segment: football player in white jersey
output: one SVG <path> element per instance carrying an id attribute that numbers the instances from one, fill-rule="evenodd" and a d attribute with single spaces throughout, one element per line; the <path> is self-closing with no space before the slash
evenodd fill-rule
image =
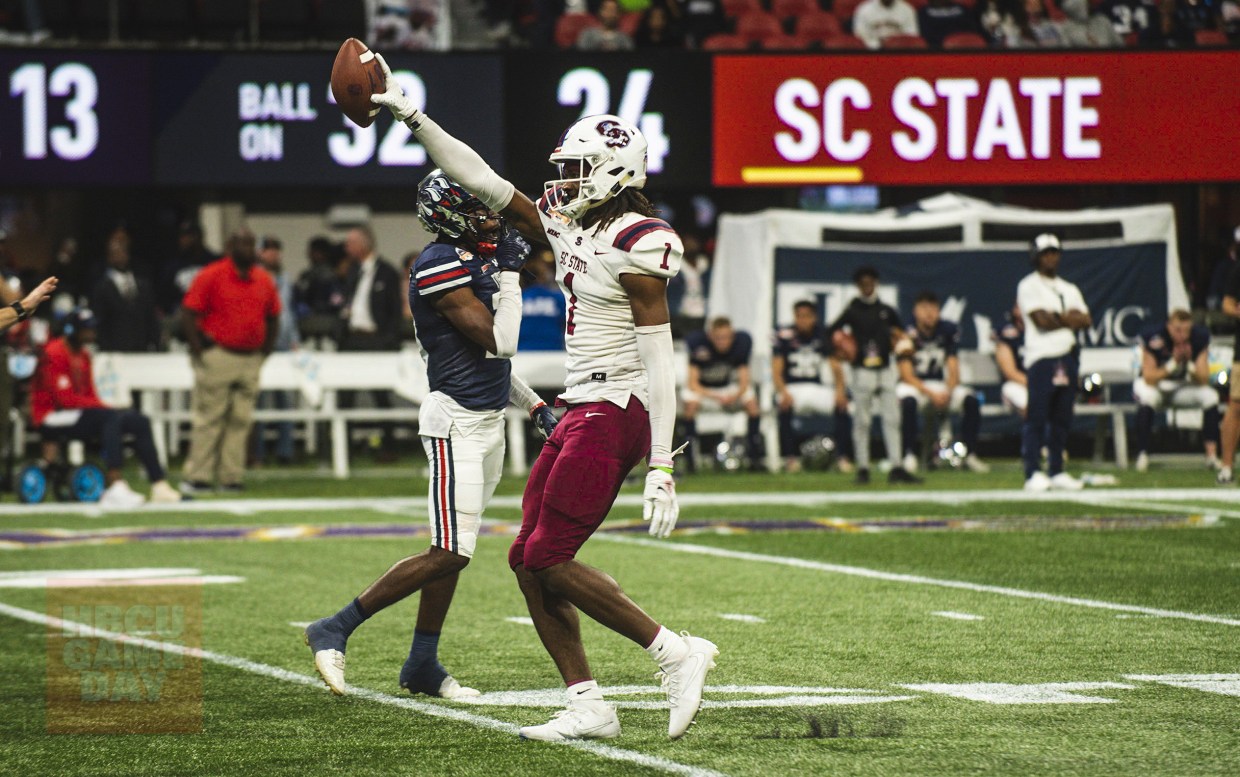
<path id="1" fill-rule="evenodd" d="M 604 738 L 619 735 L 619 720 L 595 681 L 581 642 L 578 610 L 643 647 L 659 666 L 670 706 L 669 737 L 683 736 L 698 712 L 706 674 L 719 652 L 712 642 L 662 627 L 629 598 L 609 575 L 575 560 L 576 552 L 605 518 L 628 472 L 648 456 L 643 513 L 653 536 L 668 537 L 679 515 L 673 480 L 672 432 L 676 411 L 675 381 L 666 287 L 679 268 L 683 249 L 680 239 L 639 191 L 646 181 L 646 139 L 635 126 L 614 115 L 587 116 L 568 127 L 549 158 L 559 169 L 559 179 L 548 182 L 537 204 L 495 173 L 475 151 L 443 130 L 406 97 L 379 56 L 387 77 L 386 92 L 371 97 L 409 127 L 439 167 L 500 214 L 530 241 L 551 247 L 557 260 L 557 279 L 568 301 L 566 320 L 567 386 L 559 400 L 569 408 L 531 471 L 523 502 L 523 525 L 508 555 L 540 637 L 567 685 L 568 706 L 547 724 L 521 728 L 522 738 L 545 740 Z"/>

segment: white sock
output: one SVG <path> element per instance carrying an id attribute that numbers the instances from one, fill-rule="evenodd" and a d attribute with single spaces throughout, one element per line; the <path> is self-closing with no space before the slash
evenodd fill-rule
<path id="1" fill-rule="evenodd" d="M 570 704 L 586 701 L 602 701 L 604 698 L 600 688 L 595 680 L 589 680 L 576 683 L 570 686 L 566 690 L 566 695 Z"/>
<path id="2" fill-rule="evenodd" d="M 654 640 L 645 650 L 662 669 L 681 660 L 687 651 L 687 646 L 682 638 L 666 628 L 661 626 L 659 631 Z"/>

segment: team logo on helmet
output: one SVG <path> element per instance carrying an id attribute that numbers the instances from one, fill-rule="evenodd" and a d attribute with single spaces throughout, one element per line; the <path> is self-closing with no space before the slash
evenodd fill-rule
<path id="1" fill-rule="evenodd" d="M 596 131 L 605 138 L 605 144 L 610 147 L 617 148 L 622 148 L 627 146 L 631 140 L 630 134 L 622 125 L 615 121 L 611 120 L 606 120 L 599 122 L 596 126 Z"/>

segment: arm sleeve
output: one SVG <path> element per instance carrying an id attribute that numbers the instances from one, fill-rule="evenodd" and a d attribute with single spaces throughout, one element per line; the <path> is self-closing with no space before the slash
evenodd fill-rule
<path id="1" fill-rule="evenodd" d="M 410 283 L 419 296 L 433 295 L 470 282 L 471 278 L 469 271 L 461 262 L 455 251 L 445 252 L 426 250 L 415 265 Z"/>
<path id="2" fill-rule="evenodd" d="M 529 414 L 537 406 L 545 404 L 536 392 L 531 389 L 527 383 L 512 371 L 510 378 L 510 403 Z"/>
<path id="3" fill-rule="evenodd" d="M 417 114 L 407 124 L 423 145 L 438 166 L 495 211 L 501 211 L 509 205 L 515 193 L 515 185 L 500 176 L 469 146 L 448 133 L 432 120 L 423 114 Z"/>
<path id="4" fill-rule="evenodd" d="M 522 300 L 518 272 L 500 272 L 498 279 L 500 290 L 493 295 L 494 312 L 493 319 L 493 334 L 496 345 L 495 358 L 510 358 L 516 353 L 522 315 Z"/>
<path id="5" fill-rule="evenodd" d="M 673 361 L 673 347 L 670 324 L 640 326 L 635 328 L 639 355 L 648 373 L 649 415 L 651 430 L 651 445 L 650 466 L 672 467 L 671 444 L 676 411 L 675 382 L 675 371 Z"/>
<path id="6" fill-rule="evenodd" d="M 1081 293 L 1079 287 L 1072 285 L 1072 292 L 1073 302 L 1067 305 L 1067 309 L 1075 309 L 1088 314 L 1090 313 L 1088 306 Z"/>
<path id="7" fill-rule="evenodd" d="M 683 245 L 679 237 L 664 220 L 647 217 L 618 230 L 612 246 L 627 253 L 627 263 L 618 273 L 643 274 L 666 278 L 676 277 L 680 269 L 683 253 Z"/>

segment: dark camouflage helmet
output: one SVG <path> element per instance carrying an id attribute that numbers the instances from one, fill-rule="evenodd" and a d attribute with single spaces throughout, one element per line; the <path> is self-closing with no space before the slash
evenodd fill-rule
<path id="1" fill-rule="evenodd" d="M 417 216 L 428 231 L 455 239 L 465 237 L 476 241 L 480 238 L 479 223 L 472 215 L 479 211 L 491 212 L 486 205 L 440 169 L 434 169 L 424 177 L 418 186 L 417 199 Z"/>

